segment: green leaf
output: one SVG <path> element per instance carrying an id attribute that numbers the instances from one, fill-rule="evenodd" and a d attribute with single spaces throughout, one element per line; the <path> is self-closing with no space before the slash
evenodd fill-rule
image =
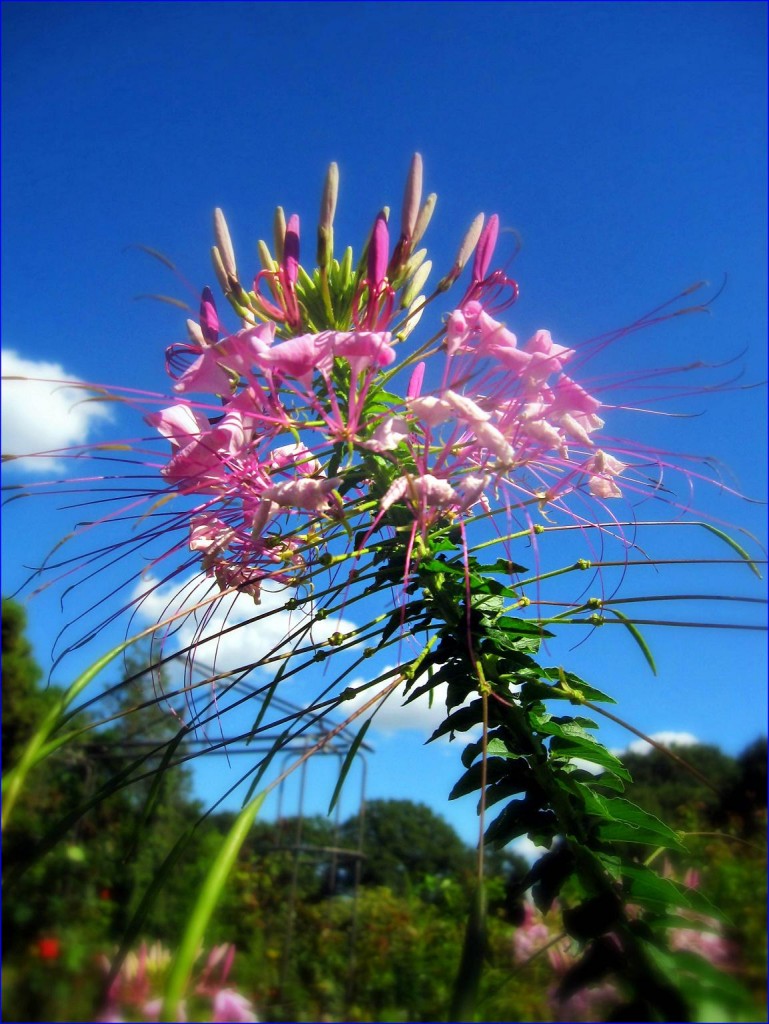
<path id="1" fill-rule="evenodd" d="M 179 1007 L 187 988 L 195 960 L 198 956 L 205 932 L 228 876 L 240 849 L 251 828 L 266 795 L 265 790 L 255 796 L 240 813 L 221 845 L 201 889 L 177 951 L 172 961 L 164 992 L 160 1017 L 162 1021 L 177 1021 L 179 1017 Z"/>
<path id="2" fill-rule="evenodd" d="M 543 676 L 548 679 L 552 679 L 556 686 L 551 686 L 542 682 L 526 684 L 525 691 L 528 697 L 530 692 L 532 698 L 542 700 L 548 699 L 569 700 L 573 703 L 579 704 L 581 699 L 590 701 L 594 703 L 604 703 L 617 704 L 615 699 L 587 683 L 578 676 L 572 673 L 565 673 L 559 668 L 547 668 L 541 670 Z M 572 693 L 561 690 L 558 686 L 564 678 L 567 682 Z"/>
<path id="3" fill-rule="evenodd" d="M 665 978 L 674 979 L 677 988 L 689 1006 L 689 1014 L 685 1019 L 697 1022 L 748 1021 L 762 1020 L 766 1012 L 759 1009 L 748 991 L 732 976 L 720 970 L 703 957 L 691 952 L 665 950 L 650 942 L 644 942 L 643 946 L 647 956 Z"/>
<path id="4" fill-rule="evenodd" d="M 618 620 L 624 624 L 640 648 L 654 675 L 657 676 L 657 670 L 655 662 L 650 649 L 641 633 L 631 619 L 616 609 L 611 607 L 605 606 L 604 610 L 614 615 Z"/>
<path id="5" fill-rule="evenodd" d="M 508 758 L 517 758 L 518 754 L 510 751 L 504 741 L 500 737 L 496 737 L 489 740 L 487 747 L 487 755 Z"/>
<path id="6" fill-rule="evenodd" d="M 645 865 L 625 863 L 620 867 L 631 902 L 642 904 L 659 913 L 668 908 L 682 908 L 695 911 L 712 919 L 724 919 L 724 914 L 699 891 L 688 887 L 672 879 L 660 877 L 652 868 Z M 676 927 L 698 928 L 697 918 L 681 918 L 674 923 Z"/>
<path id="7" fill-rule="evenodd" d="M 685 890 L 671 879 L 662 877 L 646 866 L 625 864 L 622 867 L 622 874 L 626 883 L 626 889 L 630 902 L 638 904 L 656 912 L 662 912 L 671 907 L 680 907 L 689 908 L 691 904 Z"/>
<path id="8" fill-rule="evenodd" d="M 25 747 L 19 762 L 11 769 L 4 773 L 2 780 L 2 827 L 5 828 L 13 808 L 20 794 L 29 771 L 67 741 L 69 734 L 49 742 L 49 738 L 64 720 L 67 709 L 79 695 L 108 664 L 134 643 L 148 635 L 158 627 L 153 626 L 116 646 L 86 669 L 53 705 Z"/>
<path id="9" fill-rule="evenodd" d="M 436 739 L 451 732 L 464 732 L 482 723 L 483 719 L 483 703 L 480 698 L 471 702 L 469 706 L 462 707 L 450 714 L 433 733 L 427 742 L 431 742 Z"/>
<path id="10" fill-rule="evenodd" d="M 578 788 L 582 791 L 586 813 L 604 819 L 599 826 L 599 836 L 603 841 L 639 843 L 647 845 L 660 846 L 685 851 L 686 847 L 681 842 L 677 834 L 660 820 L 624 798 L 601 796 L 582 783 L 577 783 Z"/>
<path id="11" fill-rule="evenodd" d="M 593 740 L 589 742 L 576 742 L 571 739 L 565 739 L 555 736 L 550 745 L 551 757 L 557 760 L 572 761 L 576 758 L 598 765 L 626 782 L 632 782 L 631 775 L 619 759 L 599 743 Z"/>
<path id="12" fill-rule="evenodd" d="M 746 550 L 739 545 L 735 540 L 723 531 L 708 523 L 701 522 L 697 524 L 717 536 L 735 551 L 739 556 L 745 560 L 752 571 L 761 580 L 761 574 L 756 565 Z"/>
<path id="13" fill-rule="evenodd" d="M 481 883 L 474 894 L 466 928 L 461 960 L 455 981 L 449 1020 L 456 1022 L 472 1021 L 475 1017 L 476 1003 L 488 944 L 487 925 L 487 909 L 485 891 Z"/>
<path id="14" fill-rule="evenodd" d="M 507 575 L 520 574 L 528 572 L 527 568 L 500 557 L 494 563 L 488 564 L 474 564 L 473 568 L 481 573 L 497 573 Z"/>
<path id="15" fill-rule="evenodd" d="M 328 810 L 328 815 L 332 812 L 342 791 L 343 786 L 358 750 L 370 726 L 374 716 L 372 715 L 362 726 L 349 748 L 346 755 L 339 774 Z"/>
<path id="16" fill-rule="evenodd" d="M 598 937 L 611 930 L 622 918 L 622 905 L 618 896 L 613 891 L 606 891 L 588 899 L 578 906 L 565 909 L 562 915 L 564 927 L 570 935 L 582 941 Z"/>
<path id="17" fill-rule="evenodd" d="M 530 801 L 524 799 L 511 801 L 486 829 L 485 843 L 500 848 L 519 836 L 529 833 L 536 833 L 538 837 L 544 836 L 549 839 L 556 835 L 559 827 L 555 814 L 549 810 L 543 810 Z"/>
<path id="18" fill-rule="evenodd" d="M 539 911 L 547 912 L 558 895 L 562 887 L 575 871 L 576 860 L 569 844 L 565 842 L 559 842 L 554 849 L 543 854 L 535 863 L 521 884 L 523 893 L 531 887 L 532 898 Z"/>
<path id="19" fill-rule="evenodd" d="M 546 712 L 541 714 L 534 712 L 530 714 L 530 722 L 535 730 L 549 736 L 554 736 L 569 740 L 585 740 L 589 742 L 595 742 L 586 729 L 597 729 L 597 724 L 591 720 L 581 717 L 554 717 Z"/>
<path id="20" fill-rule="evenodd" d="M 511 796 L 524 790 L 530 777 L 530 770 L 527 762 L 522 757 L 511 761 L 496 757 L 488 756 L 486 762 L 486 774 L 487 792 L 503 783 L 510 788 L 505 792 L 499 791 L 493 803 L 507 796 Z M 484 766 L 482 761 L 477 761 L 460 778 L 451 791 L 448 799 L 453 800 L 480 789 L 482 784 Z"/>

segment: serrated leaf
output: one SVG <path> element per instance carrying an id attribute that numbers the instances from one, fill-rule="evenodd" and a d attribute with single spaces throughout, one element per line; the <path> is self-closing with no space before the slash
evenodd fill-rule
<path id="1" fill-rule="evenodd" d="M 677 907 L 690 908 L 691 904 L 685 891 L 671 879 L 662 877 L 648 867 L 625 864 L 622 868 L 629 900 L 657 912 L 663 911 L 669 907 Z"/>
<path id="2" fill-rule="evenodd" d="M 583 717 L 566 718 L 562 717 L 557 718 L 546 713 L 542 714 L 532 713 L 530 717 L 532 725 L 537 731 L 550 736 L 554 736 L 569 740 L 585 740 L 589 742 L 594 742 L 593 738 L 585 729 L 597 729 L 597 724 L 591 720 Z"/>
<path id="3" fill-rule="evenodd" d="M 484 770 L 483 762 L 479 761 L 471 766 L 460 778 L 449 794 L 449 799 L 453 800 L 469 794 L 480 788 L 483 782 Z M 507 762 L 499 758 L 487 757 L 486 764 L 486 782 L 488 788 L 509 777 L 512 782 L 512 776 L 515 772 Z M 521 791 L 520 787 L 512 791 L 509 795 Z"/>
<path id="4" fill-rule="evenodd" d="M 529 572 L 527 568 L 500 557 L 494 563 L 488 564 L 478 564 L 473 567 L 477 570 L 482 573 L 490 572 L 511 575 L 512 574 L 520 574 Z"/>
<path id="5" fill-rule="evenodd" d="M 605 797 L 601 796 L 582 783 L 577 783 L 582 792 L 586 812 L 603 819 L 598 828 L 600 838 L 605 841 L 614 842 L 627 842 L 658 846 L 685 851 L 685 847 L 681 842 L 677 834 L 660 820 L 626 799 L 619 797 Z"/>
<path id="6" fill-rule="evenodd" d="M 527 683 L 524 689 L 527 695 L 531 689 L 532 699 L 546 700 L 569 700 L 576 704 L 580 704 L 578 694 L 584 699 L 596 703 L 604 703 L 617 704 L 615 699 L 587 683 L 572 673 L 562 673 L 562 669 L 554 668 L 541 669 L 543 676 L 554 681 L 555 686 L 540 682 Z M 560 690 L 558 686 L 562 680 L 562 676 L 566 679 L 573 694 Z"/>
<path id="7" fill-rule="evenodd" d="M 486 829 L 485 842 L 497 846 L 503 846 L 520 836 L 529 833 L 533 833 L 551 838 L 558 833 L 558 823 L 552 811 L 543 810 L 524 800 L 512 800 Z"/>
<path id="8" fill-rule="evenodd" d="M 490 739 L 487 745 L 487 756 L 496 756 L 506 758 L 514 758 L 518 756 L 516 753 L 510 751 L 504 741 L 498 737 Z"/>
<path id="9" fill-rule="evenodd" d="M 478 698 L 468 706 L 462 707 L 450 714 L 433 733 L 427 742 L 430 742 L 450 732 L 463 732 L 483 722 L 483 702 Z"/>
<path id="10" fill-rule="evenodd" d="M 576 758 L 598 765 L 625 782 L 632 782 L 632 777 L 619 759 L 599 743 L 593 740 L 589 742 L 575 742 L 571 739 L 565 739 L 555 736 L 550 745 L 551 757 L 557 760 L 572 761 Z"/>

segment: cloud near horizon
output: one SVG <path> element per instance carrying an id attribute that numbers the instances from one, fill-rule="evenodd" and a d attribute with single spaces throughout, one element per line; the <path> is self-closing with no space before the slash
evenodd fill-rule
<path id="1" fill-rule="evenodd" d="M 99 402 L 85 402 L 86 393 L 77 388 L 63 386 L 56 381 L 78 383 L 79 379 L 58 363 L 29 360 L 10 349 L 2 349 L 2 376 L 30 378 L 23 380 L 2 380 L 2 450 L 4 455 L 22 456 L 35 455 L 16 464 L 27 472 L 36 473 L 60 469 L 61 463 L 54 454 L 37 456 L 37 452 L 54 452 L 87 443 L 98 422 L 111 420 L 111 411 Z"/>
<path id="2" fill-rule="evenodd" d="M 275 662 L 260 663 L 288 650 L 292 643 L 297 646 L 324 642 L 335 632 L 347 633 L 356 628 L 351 620 L 331 617 L 313 625 L 310 632 L 302 636 L 295 635 L 306 619 L 305 611 L 286 611 L 284 606 L 291 593 L 285 588 L 271 590 L 264 588 L 259 605 L 247 594 L 227 595 L 190 614 L 173 634 L 175 647 L 183 649 L 195 643 L 197 664 L 221 673 L 250 665 L 267 672 Z M 193 606 L 216 593 L 216 584 L 201 573 L 162 584 L 150 575 L 143 577 L 134 590 L 138 616 L 150 625 Z M 263 615 L 255 622 L 248 621 Z"/>
<path id="3" fill-rule="evenodd" d="M 664 730 L 649 734 L 652 739 L 666 747 L 685 747 L 695 745 L 701 742 L 696 736 L 691 733 L 683 731 Z M 645 740 L 639 739 L 632 742 L 622 750 L 618 751 L 619 757 L 624 753 L 630 753 L 644 755 L 649 754 L 654 748 Z"/>

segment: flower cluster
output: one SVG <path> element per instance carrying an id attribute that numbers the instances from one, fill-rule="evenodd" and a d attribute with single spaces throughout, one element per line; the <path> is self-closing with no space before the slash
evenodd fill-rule
<path id="1" fill-rule="evenodd" d="M 406 187 L 400 237 L 391 254 L 386 210 L 378 215 L 356 270 L 350 248 L 340 262 L 333 257 L 333 221 L 339 176 L 333 164 L 324 191 L 318 237 L 318 265 L 311 275 L 299 263 L 299 218 L 276 216 L 276 259 L 261 241 L 263 267 L 249 292 L 238 281 L 234 251 L 223 215 L 217 210 L 214 266 L 225 294 L 241 318 L 241 330 L 223 333 L 212 291 L 204 290 L 198 323 L 189 321 L 189 344 L 171 346 L 168 363 L 178 401 L 146 419 L 171 444 L 171 458 L 160 470 L 171 490 L 199 500 L 190 517 L 189 546 L 219 587 L 251 594 L 257 602 L 265 580 L 295 586 L 308 574 L 316 557 L 329 559 L 342 543 L 350 554 L 362 549 L 376 529 L 411 524 L 411 543 L 436 523 L 452 523 L 503 503 L 508 509 L 545 508 L 580 490 L 598 501 L 621 496 L 619 481 L 628 464 L 597 446 L 592 436 L 601 429 L 600 402 L 563 370 L 576 353 L 540 329 L 523 345 L 496 315 L 517 299 L 518 285 L 492 264 L 499 228 L 497 216 L 476 218 L 453 264 L 430 296 L 422 292 L 432 267 L 424 249 L 415 251 L 433 211 L 435 196 L 421 204 L 421 161 L 415 157 Z M 454 285 L 474 251 L 470 282 L 461 301 L 426 344 L 400 358 L 400 349 L 427 305 Z M 407 386 L 398 395 L 390 381 L 408 368 Z"/>
<path id="2" fill-rule="evenodd" d="M 171 953 L 159 943 L 142 944 L 137 952 L 128 954 L 108 991 L 106 1004 L 97 1018 L 98 1022 L 117 1022 L 127 1020 L 158 1021 L 162 1003 L 161 995 L 163 980 L 171 963 Z M 208 1019 L 215 1024 L 219 1022 L 257 1022 L 258 1018 L 250 1001 L 238 991 L 226 985 L 236 950 L 230 943 L 213 947 L 189 990 L 195 1002 L 194 1015 L 190 1019 L 183 1004 L 180 1009 L 179 1021 Z M 104 967 L 109 972 L 110 966 L 105 958 Z"/>
<path id="3" fill-rule="evenodd" d="M 558 929 L 558 902 L 554 904 L 546 918 L 525 901 L 523 921 L 513 935 L 513 960 L 518 965 L 523 965 L 544 954 L 556 977 L 548 992 L 553 1021 L 591 1021 L 607 1019 L 607 1015 L 623 1001 L 620 988 L 610 979 L 584 986 L 573 982 L 580 962 L 577 944 Z M 668 928 L 667 937 L 670 950 L 692 952 L 722 970 L 733 970 L 735 966 L 734 949 L 722 933 L 718 920 L 690 911 L 678 911 L 683 924 Z M 609 934 L 602 941 L 611 943 L 619 953 L 621 946 L 616 936 Z M 685 885 L 695 887 L 692 873 L 688 872 L 683 881 Z M 641 908 L 634 908 L 637 915 Z"/>

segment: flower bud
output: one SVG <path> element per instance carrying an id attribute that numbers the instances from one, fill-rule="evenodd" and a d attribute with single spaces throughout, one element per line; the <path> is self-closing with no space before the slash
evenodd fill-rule
<path id="1" fill-rule="evenodd" d="M 442 292 L 448 290 L 458 278 L 474 250 L 481 234 L 485 216 L 481 213 L 475 218 L 463 239 L 460 245 L 453 267 L 449 272 L 439 283 L 437 291 Z"/>
<path id="2" fill-rule="evenodd" d="M 299 262 L 299 246 L 300 222 L 298 214 L 293 214 L 289 219 L 284 238 L 284 250 L 281 262 L 283 264 L 288 282 L 292 285 L 296 284 Z"/>
<path id="3" fill-rule="evenodd" d="M 437 194 L 431 192 L 428 196 L 420 211 L 412 233 L 411 240 L 412 248 L 417 244 L 424 234 L 432 217 L 437 201 Z"/>
<path id="4" fill-rule="evenodd" d="M 226 221 L 223 212 L 220 208 L 216 208 L 214 212 L 214 230 L 216 245 L 220 255 L 222 263 L 227 274 L 237 278 L 235 257 L 230 235 Z"/>
<path id="5" fill-rule="evenodd" d="M 414 275 L 423 262 L 428 252 L 427 248 L 423 248 L 412 254 L 404 268 L 403 279 L 405 282 Z"/>
<path id="6" fill-rule="evenodd" d="M 404 193 L 401 226 L 402 236 L 411 243 L 417 222 L 421 200 L 423 173 L 421 154 L 415 153 L 412 159 Z"/>
<path id="7" fill-rule="evenodd" d="M 205 287 L 202 292 L 200 306 L 200 328 L 207 345 L 215 345 L 218 340 L 219 322 L 213 294 L 210 288 Z"/>
<path id="8" fill-rule="evenodd" d="M 397 340 L 403 341 L 411 334 L 418 324 L 426 307 L 426 300 L 424 295 L 418 295 L 414 300 L 406 314 L 404 319 L 403 326 L 396 334 Z"/>
<path id="9" fill-rule="evenodd" d="M 499 230 L 499 219 L 497 214 L 493 214 L 484 227 L 476 251 L 472 275 L 474 281 L 483 281 L 487 274 L 489 265 L 494 252 Z"/>
<path id="10" fill-rule="evenodd" d="M 211 247 L 211 256 L 214 270 L 219 286 L 226 295 L 230 290 L 230 286 L 227 272 L 224 266 L 220 252 L 217 246 Z"/>
<path id="11" fill-rule="evenodd" d="M 286 223 L 284 211 L 282 207 L 278 206 L 275 211 L 273 223 L 273 231 L 275 254 L 276 261 L 281 264 L 283 260 L 284 245 L 286 230 Z"/>
<path id="12" fill-rule="evenodd" d="M 339 183 L 339 172 L 337 163 L 331 162 L 327 174 L 321 203 L 318 233 L 317 262 L 321 268 L 326 268 L 333 256 L 333 224 L 338 197 Z"/>
<path id="13" fill-rule="evenodd" d="M 385 278 L 388 260 L 389 240 L 386 215 L 384 211 L 377 216 L 369 245 L 368 258 L 368 278 L 372 287 L 378 286 Z"/>
<path id="14" fill-rule="evenodd" d="M 432 269 L 432 261 L 428 260 L 419 267 L 406 288 L 404 290 L 401 301 L 401 307 L 405 308 L 411 305 L 414 299 L 421 291 Z"/>
<path id="15" fill-rule="evenodd" d="M 187 319 L 186 324 L 187 329 L 190 340 L 201 348 L 207 347 L 204 335 L 199 324 L 195 321 L 191 319 Z"/>
<path id="16" fill-rule="evenodd" d="M 276 262 L 273 258 L 266 244 L 263 240 L 259 240 L 257 244 L 257 249 L 261 265 L 263 269 L 269 272 L 273 272 L 276 268 Z"/>

